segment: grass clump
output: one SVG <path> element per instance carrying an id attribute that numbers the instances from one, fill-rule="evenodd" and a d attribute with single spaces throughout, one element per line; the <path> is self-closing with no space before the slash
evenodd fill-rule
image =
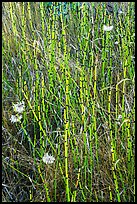
<path id="1" fill-rule="evenodd" d="M 76 2 L 2 2 L 2 63 L 3 67 L 2 72 L 2 142 L 3 148 L 2 161 L 2 197 L 3 201 L 18 202 L 38 202 L 43 201 L 52 202 L 81 202 L 106 202 L 111 201 L 118 202 L 135 202 L 135 156 L 135 74 L 134 70 L 135 62 L 135 14 L 133 2 L 108 2 Z"/>

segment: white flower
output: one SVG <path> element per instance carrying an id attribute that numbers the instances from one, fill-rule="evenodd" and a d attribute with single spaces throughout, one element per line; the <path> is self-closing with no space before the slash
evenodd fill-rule
<path id="1" fill-rule="evenodd" d="M 42 159 L 44 163 L 48 164 L 52 164 L 55 160 L 56 159 L 52 156 L 48 155 L 48 153 L 45 153 Z"/>
<path id="2" fill-rule="evenodd" d="M 115 41 L 114 45 L 115 43 L 117 46 L 118 42 L 119 41 Z"/>
<path id="3" fill-rule="evenodd" d="M 104 31 L 111 31 L 113 28 L 113 26 L 108 26 L 104 25 L 103 28 Z"/>
<path id="4" fill-rule="evenodd" d="M 118 115 L 118 119 L 116 120 L 118 120 L 122 119 L 122 115 Z"/>
<path id="5" fill-rule="evenodd" d="M 123 12 L 120 8 L 118 11 L 118 14 L 122 14 Z"/>
<path id="6" fill-rule="evenodd" d="M 116 122 L 119 126 L 121 123 L 120 122 L 122 118 L 122 115 L 118 115 L 118 117 Z"/>
<path id="7" fill-rule="evenodd" d="M 24 111 L 25 107 L 24 101 L 21 102 L 13 105 L 13 107 L 14 111 L 18 113 L 22 113 Z"/>
<path id="8" fill-rule="evenodd" d="M 12 123 L 20 122 L 20 121 L 22 117 L 22 115 L 16 116 L 17 115 L 12 115 L 10 119 Z"/>
<path id="9" fill-rule="evenodd" d="M 56 142 L 55 146 L 57 150 L 58 147 L 58 144 Z"/>

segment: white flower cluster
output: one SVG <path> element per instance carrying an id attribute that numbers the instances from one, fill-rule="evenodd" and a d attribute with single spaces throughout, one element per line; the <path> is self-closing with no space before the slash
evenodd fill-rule
<path id="1" fill-rule="evenodd" d="M 123 115 L 118 115 L 118 117 L 116 121 L 116 122 L 119 126 L 121 124 L 122 116 Z"/>
<path id="2" fill-rule="evenodd" d="M 10 119 L 12 123 L 20 122 L 20 121 L 22 117 L 22 115 L 16 116 L 17 115 L 12 115 Z"/>
<path id="3" fill-rule="evenodd" d="M 22 113 L 24 111 L 25 107 L 24 101 L 21 102 L 13 105 L 13 107 L 14 111 L 18 113 Z"/>
<path id="4" fill-rule="evenodd" d="M 20 114 L 24 111 L 25 107 L 25 105 L 24 101 L 21 102 L 13 105 L 13 109 L 15 113 L 16 111 L 16 115 L 12 115 L 10 119 L 12 123 L 20 122 L 20 121 L 22 117 L 23 116 L 18 114 Z"/>
<path id="5" fill-rule="evenodd" d="M 55 160 L 55 158 L 53 156 L 49 155 L 47 154 L 49 153 L 45 153 L 42 159 L 44 163 L 48 164 L 52 164 Z"/>
<path id="6" fill-rule="evenodd" d="M 111 31 L 113 28 L 113 24 L 112 26 L 108 26 L 104 25 L 103 28 L 104 31 Z"/>

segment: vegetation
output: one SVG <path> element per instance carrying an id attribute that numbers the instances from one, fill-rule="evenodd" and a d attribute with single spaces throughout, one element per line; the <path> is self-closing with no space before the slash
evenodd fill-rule
<path id="1" fill-rule="evenodd" d="M 92 2 L 23 2 L 2 2 L 2 9 L 2 132 L 2 202 L 66 202 L 135 202 L 135 81 L 135 2 L 118 3 Z"/>

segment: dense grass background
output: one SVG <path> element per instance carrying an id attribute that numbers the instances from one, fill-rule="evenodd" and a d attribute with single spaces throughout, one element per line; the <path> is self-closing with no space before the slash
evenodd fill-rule
<path id="1" fill-rule="evenodd" d="M 135 202 L 135 160 L 134 156 L 135 152 L 135 19 L 134 2 L 114 3 L 79 2 L 75 3 L 57 2 L 38 3 L 30 2 L 3 2 L 2 7 L 2 119 L 2 200 L 9 202 L 29 202 L 52 201 L 57 202 L 61 201 L 106 202 L 112 201 L 117 202 Z M 12 104 L 25 101 L 25 109 L 21 123 L 11 123 L 10 118 L 14 113 Z M 55 157 L 55 161 L 52 165 L 43 163 L 42 158 L 45 152 Z M 103 25 L 114 27 L 111 31 L 103 31 Z"/>

